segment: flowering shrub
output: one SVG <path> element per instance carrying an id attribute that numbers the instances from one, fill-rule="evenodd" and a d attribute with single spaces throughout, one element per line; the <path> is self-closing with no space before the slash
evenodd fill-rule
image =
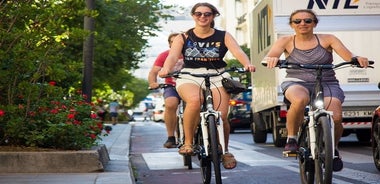
<path id="1" fill-rule="evenodd" d="M 59 149 L 72 150 L 86 149 L 96 145 L 101 138 L 103 125 L 95 113 L 93 113 L 94 105 L 85 101 L 85 97 L 78 91 L 67 96 L 63 95 L 59 88 L 50 86 L 44 95 L 40 96 L 41 98 L 32 103 L 27 98 L 19 97 L 18 103 L 13 105 L 0 105 L 0 145 L 8 145 Z"/>

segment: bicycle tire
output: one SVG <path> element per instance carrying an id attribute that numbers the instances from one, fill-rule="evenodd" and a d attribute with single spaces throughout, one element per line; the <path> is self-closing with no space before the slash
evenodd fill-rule
<path id="1" fill-rule="evenodd" d="M 219 142 L 217 129 L 216 118 L 214 115 L 209 115 L 207 118 L 208 128 L 209 130 L 210 150 L 209 154 L 211 155 L 211 159 L 213 163 L 215 179 L 216 180 L 216 184 L 220 184 L 222 183 L 221 174 L 221 158 L 219 150 Z"/>
<path id="2" fill-rule="evenodd" d="M 327 116 L 320 116 L 318 119 L 316 129 L 316 149 L 315 168 L 315 172 L 316 182 L 319 183 L 329 184 L 332 183 L 332 172 L 333 172 L 332 168 L 333 162 L 333 152 L 331 134 L 331 128 L 330 130 L 331 125 L 330 118 Z"/>
<path id="3" fill-rule="evenodd" d="M 184 166 L 188 166 L 187 167 L 190 171 L 193 167 L 192 166 L 192 157 L 188 155 L 183 155 L 183 158 Z"/>
<path id="4" fill-rule="evenodd" d="M 203 141 L 203 137 L 201 128 L 199 125 L 195 138 L 195 144 L 197 147 L 197 151 L 198 157 L 200 164 L 201 173 L 202 179 L 202 183 L 205 184 L 210 184 L 211 180 L 211 162 L 209 158 L 207 157 L 206 157 L 204 145 Z"/>
<path id="5" fill-rule="evenodd" d="M 179 117 L 177 117 L 176 132 L 176 137 L 179 148 L 184 142 L 184 137 L 181 136 L 180 123 L 182 123 L 182 119 Z M 192 165 L 192 157 L 188 155 L 183 155 L 183 162 L 184 166 L 187 166 L 189 170 L 193 168 Z"/>
<path id="6" fill-rule="evenodd" d="M 301 183 L 304 184 L 313 184 L 314 182 L 314 176 L 315 172 L 314 167 L 314 162 L 311 157 L 311 154 L 309 140 L 308 126 L 308 122 L 305 122 L 302 126 L 301 128 L 300 135 L 298 139 L 299 147 L 298 157 L 299 163 L 300 175 Z"/>

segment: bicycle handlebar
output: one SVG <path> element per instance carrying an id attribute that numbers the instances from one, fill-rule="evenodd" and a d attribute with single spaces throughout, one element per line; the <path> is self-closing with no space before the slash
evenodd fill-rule
<path id="1" fill-rule="evenodd" d="M 155 90 L 161 88 L 176 87 L 174 85 L 170 84 L 159 84 L 158 87 L 154 88 L 148 87 L 149 90 Z"/>
<path id="2" fill-rule="evenodd" d="M 333 65 L 335 64 L 304 64 L 288 62 L 287 60 L 279 60 L 279 61 L 276 66 L 276 67 L 283 68 L 291 68 L 295 69 L 299 68 L 312 69 L 333 69 L 338 68 L 342 66 L 347 65 L 355 66 L 361 68 L 362 68 L 359 63 L 356 57 L 354 57 L 348 62 L 343 62 Z M 369 65 L 373 65 L 374 63 L 374 61 L 369 61 Z M 267 66 L 267 63 L 264 62 L 260 63 L 264 66 Z M 370 68 L 375 68 L 372 66 L 367 66 Z"/>
<path id="3" fill-rule="evenodd" d="M 244 73 L 248 72 L 243 68 L 233 67 L 229 68 L 226 68 L 226 69 L 222 71 L 218 71 L 217 73 L 207 73 L 197 74 L 188 72 L 180 71 L 175 71 L 170 73 L 165 77 L 170 77 L 179 78 L 179 75 L 183 74 L 187 74 L 196 77 L 200 77 L 204 78 L 209 77 L 213 77 L 222 75 L 223 73 L 230 72 L 240 73 Z"/>

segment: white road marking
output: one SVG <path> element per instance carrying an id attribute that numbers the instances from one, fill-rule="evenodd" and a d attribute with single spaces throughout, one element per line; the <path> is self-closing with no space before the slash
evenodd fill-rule
<path id="1" fill-rule="evenodd" d="M 150 170 L 160 170 L 179 169 L 183 169 L 188 167 L 183 165 L 183 157 L 176 152 L 163 152 L 161 153 L 143 153 L 142 155 L 144 159 Z M 192 164 L 193 168 L 198 168 L 200 167 L 193 162 Z M 192 159 L 196 159 L 194 156 Z"/>

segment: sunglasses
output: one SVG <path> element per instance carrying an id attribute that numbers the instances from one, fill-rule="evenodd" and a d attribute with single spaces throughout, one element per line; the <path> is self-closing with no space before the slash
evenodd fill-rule
<path id="1" fill-rule="evenodd" d="M 203 15 L 205 17 L 209 17 L 213 15 L 213 13 L 211 12 L 204 12 L 206 13 L 198 12 L 194 12 L 193 15 L 197 17 L 201 17 Z"/>
<path id="2" fill-rule="evenodd" d="M 305 24 L 311 24 L 314 20 L 310 18 L 306 18 L 308 19 L 295 19 L 291 21 L 291 22 L 295 24 L 300 24 L 303 20 Z"/>

